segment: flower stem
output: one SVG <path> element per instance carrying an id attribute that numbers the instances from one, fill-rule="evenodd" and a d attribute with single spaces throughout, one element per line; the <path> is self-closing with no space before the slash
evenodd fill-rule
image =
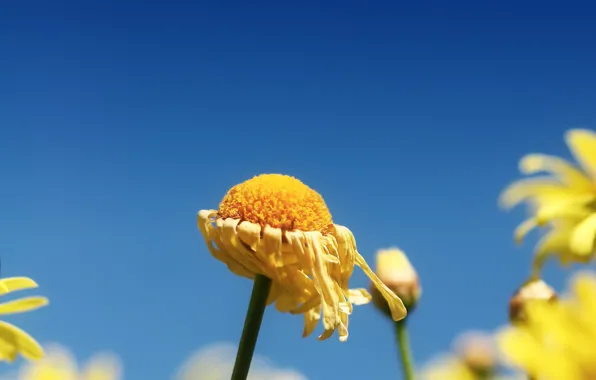
<path id="1" fill-rule="evenodd" d="M 395 326 L 396 336 L 397 341 L 401 359 L 403 373 L 404 375 L 404 380 L 415 380 L 413 361 L 409 341 L 406 323 L 406 319 L 399 320 L 401 321 L 394 322 Z"/>
<path id="2" fill-rule="evenodd" d="M 271 280 L 265 276 L 256 274 L 252 292 L 240 341 L 234 366 L 231 380 L 246 380 L 249 370 L 257 341 L 261 324 L 265 310 L 267 300 L 271 286 Z"/>

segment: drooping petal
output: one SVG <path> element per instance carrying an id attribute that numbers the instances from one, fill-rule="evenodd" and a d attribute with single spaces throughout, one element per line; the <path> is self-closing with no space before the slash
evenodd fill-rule
<path id="1" fill-rule="evenodd" d="M 12 314 L 25 312 L 34 310 L 40 308 L 49 304 L 49 300 L 45 297 L 35 296 L 30 297 L 26 297 L 11 301 L 0 304 L 0 314 Z"/>
<path id="2" fill-rule="evenodd" d="M 517 244 L 521 244 L 526 235 L 533 229 L 538 226 L 534 217 L 531 218 L 524 221 L 515 229 L 514 234 L 514 239 Z"/>
<path id="3" fill-rule="evenodd" d="M 356 265 L 360 266 L 360 267 L 385 299 L 390 309 L 393 320 L 398 321 L 405 318 L 407 314 L 407 310 L 402 300 L 385 285 L 376 275 L 368 265 L 363 257 L 356 251 Z"/>

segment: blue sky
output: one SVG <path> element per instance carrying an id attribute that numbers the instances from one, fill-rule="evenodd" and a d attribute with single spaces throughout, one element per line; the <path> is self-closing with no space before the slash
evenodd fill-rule
<path id="1" fill-rule="evenodd" d="M 196 211 L 216 207 L 229 187 L 262 172 L 279 172 L 296 176 L 324 195 L 336 223 L 348 226 L 356 236 L 359 250 L 372 264 L 375 250 L 396 244 L 407 252 L 423 279 L 423 302 L 410 323 L 416 358 L 421 363 L 445 348 L 462 329 L 491 329 L 505 322 L 507 298 L 528 272 L 531 244 L 516 248 L 510 237 L 523 212 L 501 213 L 496 202 L 499 191 L 518 176 L 517 161 L 525 153 L 537 151 L 569 156 L 561 135 L 572 127 L 596 128 L 596 31 L 594 9 L 585 3 L 513 2 L 337 2 L 287 1 L 228 2 L 30 1 L 4 3 L 0 15 L 0 232 L 0 252 L 3 276 L 27 275 L 42 285 L 36 292 L 50 297 L 52 306 L 37 312 L 9 318 L 42 341 L 57 341 L 72 348 L 81 359 L 106 348 L 118 352 L 125 362 L 127 379 L 165 379 L 194 350 L 217 341 L 238 341 L 252 283 L 229 273 L 225 266 L 211 258 L 196 226 Z M 398 369 L 390 324 L 370 306 L 360 306 L 352 316 L 348 343 L 301 338 L 302 318 L 267 311 L 257 351 L 283 366 L 296 367 L 311 379 L 395 379 Z M 548 280 L 559 286 L 568 273 L 550 268 Z M 356 270 L 352 286 L 369 286 L 365 275 Z"/>

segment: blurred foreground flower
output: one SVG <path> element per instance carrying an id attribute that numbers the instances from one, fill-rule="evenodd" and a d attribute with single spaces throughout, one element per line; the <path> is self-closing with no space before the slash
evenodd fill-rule
<path id="1" fill-rule="evenodd" d="M 550 286 L 540 279 L 535 279 L 526 282 L 517 290 L 511 298 L 509 304 L 509 318 L 511 322 L 522 322 L 526 320 L 525 306 L 529 303 L 536 301 L 543 301 L 552 302 L 557 299 L 557 294 Z"/>
<path id="2" fill-rule="evenodd" d="M 489 335 L 478 332 L 469 332 L 462 335 L 456 340 L 453 353 L 445 355 L 433 360 L 423 368 L 420 374 L 420 380 L 489 380 L 506 379 L 506 377 L 497 375 L 498 360 L 494 344 L 494 339 Z"/>
<path id="3" fill-rule="evenodd" d="M 417 273 L 404 252 L 397 248 L 391 248 L 378 251 L 376 257 L 376 265 L 375 272 L 380 280 L 401 299 L 409 312 L 416 306 L 421 295 L 421 288 L 419 279 Z M 385 299 L 373 283 L 371 287 L 371 292 L 374 304 L 382 311 L 386 313 L 391 313 Z"/>
<path id="4" fill-rule="evenodd" d="M 0 360 L 4 361 L 13 362 L 19 353 L 28 360 L 36 360 L 43 357 L 44 351 L 37 341 L 24 331 L 4 321 L 0 321 Z M 0 304 L 0 315 L 20 313 L 34 310 L 48 304 L 48 298 L 37 296 L 29 296 Z M 14 291 L 36 288 L 38 286 L 36 282 L 29 278 L 25 277 L 13 277 L 9 278 L 0 279 L 0 295 L 5 295 Z"/>
<path id="5" fill-rule="evenodd" d="M 219 343 L 200 350 L 194 354 L 190 356 L 182 366 L 174 378 L 174 380 L 229 380 L 231 375 L 235 352 L 235 347 L 231 344 Z M 305 376 L 294 370 L 278 368 L 266 358 L 261 356 L 255 356 L 247 380 L 307 380 Z"/>
<path id="6" fill-rule="evenodd" d="M 69 351 L 62 347 L 54 345 L 47 348 L 47 354 L 41 361 L 27 364 L 19 374 L 18 380 L 117 380 L 121 379 L 121 365 L 119 360 L 115 355 L 107 354 L 97 355 L 88 362 L 82 370 L 79 370 L 76 360 Z"/>
<path id="7" fill-rule="evenodd" d="M 331 215 L 322 197 L 316 192 L 294 177 L 277 174 L 262 174 L 233 187 L 221 202 L 218 210 L 201 210 L 198 214 L 198 226 L 212 255 L 226 264 L 233 273 L 249 278 L 262 275 L 272 280 L 268 303 L 275 302 L 278 311 L 304 315 L 304 338 L 312 333 L 322 316 L 324 329 L 319 339 L 328 339 L 337 328 L 341 342 L 348 339 L 348 316 L 352 313 L 352 304 L 359 305 L 370 302 L 371 296 L 365 289 L 347 289 L 355 265 L 360 266 L 387 300 L 394 320 L 405 318 L 406 310 L 401 300 L 380 281 L 357 250 L 353 234 L 345 227 L 333 223 Z"/>
<path id="8" fill-rule="evenodd" d="M 515 234 L 516 241 L 521 242 L 527 233 L 535 227 L 550 225 L 550 229 L 537 245 L 534 268 L 535 275 L 539 272 L 545 259 L 551 255 L 557 255 L 562 264 L 567 264 L 573 261 L 585 263 L 594 258 L 596 230 L 596 133 L 586 130 L 572 130 L 566 133 L 566 143 L 583 169 L 582 171 L 566 161 L 557 157 L 538 154 L 530 154 L 522 158 L 519 165 L 521 173 L 529 175 L 545 171 L 551 175 L 517 181 L 508 187 L 501 196 L 500 203 L 508 209 L 522 202 L 529 202 L 533 214 L 517 228 Z"/>
<path id="9" fill-rule="evenodd" d="M 596 378 L 596 277 L 592 274 L 583 273 L 575 276 L 572 282 L 572 295 L 554 302 L 533 302 L 525 305 L 526 319 L 523 324 L 505 328 L 498 336 L 499 345 L 506 357 L 534 378 L 556 380 L 564 379 L 575 380 L 591 380 Z"/>

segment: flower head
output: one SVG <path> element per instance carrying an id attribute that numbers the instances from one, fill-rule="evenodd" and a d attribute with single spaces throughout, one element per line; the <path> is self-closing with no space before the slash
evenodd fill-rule
<path id="1" fill-rule="evenodd" d="M 115 355 L 107 354 L 97 355 L 88 362 L 82 370 L 79 370 L 76 360 L 68 350 L 57 345 L 48 348 L 48 353 L 42 360 L 28 364 L 19 373 L 18 380 L 117 380 L 121 379 L 121 365 L 119 360 Z"/>
<path id="2" fill-rule="evenodd" d="M 555 302 L 534 302 L 526 305 L 526 319 L 524 323 L 508 327 L 499 333 L 498 342 L 505 356 L 513 363 L 535 378 L 546 379 L 566 379 L 589 380 L 596 378 L 596 301 L 596 277 L 592 274 L 583 273 L 576 276 L 572 282 L 572 294 Z"/>
<path id="3" fill-rule="evenodd" d="M 455 342 L 453 352 L 448 354 L 443 355 L 430 361 L 422 370 L 420 376 L 421 380 L 489 380 L 506 379 L 513 380 L 514 377 L 499 376 L 497 369 L 499 363 L 492 336 L 481 332 L 474 332 L 470 331 L 459 336 Z"/>
<path id="4" fill-rule="evenodd" d="M 378 251 L 376 257 L 376 268 L 375 272 L 380 280 L 391 290 L 402 299 L 409 312 L 416 306 L 421 295 L 421 288 L 418 275 L 405 253 L 399 249 L 395 248 L 391 248 Z M 373 284 L 371 288 L 371 292 L 374 304 L 383 311 L 389 311 L 385 300 Z"/>
<path id="5" fill-rule="evenodd" d="M 233 273 L 252 279 L 255 274 L 261 274 L 273 280 L 268 303 L 275 303 L 278 311 L 304 315 L 305 321 L 303 337 L 311 334 L 322 317 L 324 330 L 319 339 L 327 339 L 338 329 L 341 342 L 348 338 L 348 317 L 354 305 L 369 303 L 371 296 L 365 289 L 349 289 L 348 284 L 355 265 L 360 266 L 387 300 L 395 320 L 405 318 L 406 310 L 401 300 L 380 281 L 357 250 L 353 234 L 345 227 L 333 223 L 331 215 L 322 197 L 315 191 L 294 177 L 277 174 L 263 174 L 233 187 L 226 195 L 217 210 L 201 210 L 198 214 L 198 226 L 212 255 L 226 264 Z"/>
<path id="6" fill-rule="evenodd" d="M 28 360 L 36 360 L 43 357 L 44 351 L 37 341 L 24 331 L 9 323 L 0 320 L 0 361 L 14 362 L 19 353 Z M 0 315 L 12 314 L 25 312 L 37 309 L 48 304 L 47 298 L 36 296 L 29 296 L 0 304 Z M 38 285 L 32 279 L 25 277 L 12 277 L 8 278 L 0 279 L 0 295 L 4 295 L 15 291 L 36 288 Z"/>
<path id="7" fill-rule="evenodd" d="M 551 302 L 557 300 L 557 295 L 553 288 L 552 288 L 541 279 L 532 279 L 523 284 L 514 294 L 511 298 L 509 304 L 509 317 L 511 322 L 523 322 L 526 318 L 525 307 L 528 303 L 537 302 Z"/>
<path id="8" fill-rule="evenodd" d="M 586 130 L 572 130 L 566 133 L 567 144 L 580 165 L 581 170 L 561 158 L 539 154 L 530 154 L 522 158 L 519 165 L 522 173 L 528 175 L 545 172 L 551 175 L 517 181 L 508 187 L 501 196 L 500 202 L 504 207 L 509 208 L 526 201 L 531 207 L 531 216 L 515 230 L 515 240 L 521 242 L 527 233 L 536 227 L 550 226 L 549 230 L 536 246 L 535 271 L 539 271 L 546 257 L 556 254 L 563 264 L 573 262 L 586 262 L 592 260 L 594 256 L 596 235 L 596 133 Z"/>

